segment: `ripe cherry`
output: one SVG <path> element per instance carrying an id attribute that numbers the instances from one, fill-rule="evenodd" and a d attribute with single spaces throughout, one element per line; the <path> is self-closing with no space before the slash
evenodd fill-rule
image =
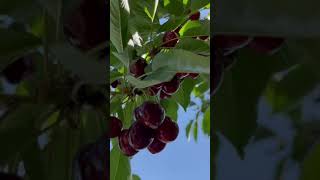
<path id="1" fill-rule="evenodd" d="M 14 174 L 10 174 L 2 172 L 0 172 L 0 179 L 3 180 L 22 180 L 22 178 Z"/>
<path id="2" fill-rule="evenodd" d="M 189 73 L 176 73 L 176 77 L 182 80 L 183 79 L 187 77 L 188 77 Z"/>
<path id="3" fill-rule="evenodd" d="M 166 143 L 174 141 L 177 137 L 179 133 L 179 128 L 177 124 L 178 123 L 173 122 L 170 117 L 166 116 L 165 119 L 158 129 L 157 128 L 156 137 L 157 139 L 164 143 Z"/>
<path id="4" fill-rule="evenodd" d="M 137 150 L 143 149 L 147 147 L 152 141 L 154 136 L 154 130 L 145 126 L 142 122 L 138 121 L 135 121 L 131 126 L 129 130 L 129 142 L 131 146 L 132 147 Z"/>
<path id="5" fill-rule="evenodd" d="M 200 75 L 197 73 L 189 73 L 188 76 L 189 77 L 193 79 L 198 79 L 196 78 Z"/>
<path id="6" fill-rule="evenodd" d="M 166 32 L 164 35 L 163 40 L 164 45 L 163 43 L 163 47 L 174 47 L 177 43 L 179 39 L 179 37 L 177 33 L 173 31 L 168 31 L 170 32 Z"/>
<path id="7" fill-rule="evenodd" d="M 120 135 L 123 125 L 121 120 L 116 117 L 112 116 L 111 115 L 109 124 L 110 130 L 109 128 L 110 134 L 110 136 L 108 137 L 113 138 L 118 137 Z"/>
<path id="8" fill-rule="evenodd" d="M 86 0 L 82 0 L 79 5 L 79 6 L 74 9 L 64 20 L 64 32 L 71 42 L 73 44 L 83 50 L 87 50 L 91 49 L 104 42 L 107 41 L 108 31 L 107 27 L 104 24 L 108 18 L 107 14 L 105 13 L 107 5 L 107 1 L 102 0 L 94 1 Z"/>
<path id="9" fill-rule="evenodd" d="M 133 62 L 130 66 L 130 74 L 131 72 L 134 76 L 135 77 L 139 77 L 144 74 L 145 74 L 145 71 L 144 70 L 147 65 L 147 64 L 146 60 L 145 60 L 141 58 Z"/>
<path id="10" fill-rule="evenodd" d="M 146 101 L 140 106 L 135 109 L 135 112 L 134 110 L 136 120 L 137 120 L 141 122 L 146 126 L 153 129 L 157 129 L 162 123 L 164 119 L 165 115 L 165 111 L 163 107 L 162 108 L 160 104 L 150 101 Z"/>
<path id="11" fill-rule="evenodd" d="M 252 41 L 248 44 L 248 48 L 250 48 L 260 53 L 269 54 L 271 55 L 275 53 L 281 48 L 284 43 L 284 39 L 283 38 L 267 37 L 254 37 Z"/>
<path id="12" fill-rule="evenodd" d="M 156 85 L 149 87 L 148 90 L 149 95 L 153 96 L 158 94 L 158 93 L 161 89 L 162 86 L 160 85 Z"/>
<path id="13" fill-rule="evenodd" d="M 153 154 L 159 153 L 160 152 L 165 148 L 166 144 L 167 143 L 164 143 L 158 140 L 159 139 L 154 139 L 153 141 L 148 147 L 149 152 L 151 152 Z"/>
<path id="14" fill-rule="evenodd" d="M 24 79 L 26 75 L 28 75 L 32 70 L 32 65 L 31 60 L 25 59 L 26 58 L 22 58 L 15 60 L 15 61 L 7 66 L 2 72 L 5 78 L 8 82 L 12 84 L 16 84 L 20 83 L 20 81 Z"/>
<path id="15" fill-rule="evenodd" d="M 114 89 L 115 88 L 120 84 L 121 84 L 120 80 L 116 80 L 112 82 L 111 85 Z"/>
<path id="16" fill-rule="evenodd" d="M 180 79 L 177 79 L 179 78 L 175 76 L 173 79 L 167 82 L 164 82 L 162 86 L 162 91 L 165 92 L 165 93 L 170 95 L 173 94 L 179 89 L 180 85 Z"/>
<path id="17" fill-rule="evenodd" d="M 189 19 L 192 21 L 199 20 L 200 16 L 200 12 L 198 10 L 197 12 L 191 15 L 190 15 Z"/>
<path id="18" fill-rule="evenodd" d="M 166 93 L 163 91 L 161 91 L 160 94 L 160 99 L 166 99 L 171 97 L 171 95 Z"/>
<path id="19" fill-rule="evenodd" d="M 215 35 L 217 36 L 213 36 L 213 43 L 217 49 L 223 49 L 225 52 L 225 54 L 228 54 L 233 52 L 238 49 L 245 47 L 252 39 L 251 38 L 247 36 L 237 35 Z"/>
<path id="20" fill-rule="evenodd" d="M 129 130 L 127 129 L 123 129 L 125 130 L 122 130 L 119 137 L 118 136 L 120 150 L 127 156 L 131 156 L 135 155 L 138 151 L 136 150 L 130 145 L 129 140 Z"/>

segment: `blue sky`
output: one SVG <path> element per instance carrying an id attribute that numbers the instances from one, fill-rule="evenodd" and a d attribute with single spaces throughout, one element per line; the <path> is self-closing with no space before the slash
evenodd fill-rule
<path id="1" fill-rule="evenodd" d="M 147 151 L 149 150 L 143 150 L 133 157 L 131 161 L 132 168 L 132 172 L 139 175 L 142 180 L 198 180 L 210 180 L 210 142 L 209 137 L 205 136 L 199 128 L 198 140 L 196 143 L 192 137 L 189 142 L 186 137 L 185 128 L 190 120 L 194 120 L 196 111 L 190 107 L 185 113 L 181 107 L 178 112 L 178 121 L 180 132 L 178 138 L 173 142 L 168 144 L 164 150 L 158 154 L 153 155 Z"/>

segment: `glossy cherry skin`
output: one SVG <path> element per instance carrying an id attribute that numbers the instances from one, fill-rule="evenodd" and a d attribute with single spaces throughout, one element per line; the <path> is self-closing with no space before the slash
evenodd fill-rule
<path id="1" fill-rule="evenodd" d="M 162 91 L 166 93 L 167 94 L 171 95 L 173 94 L 179 89 L 180 85 L 180 79 L 177 79 L 179 78 L 175 76 L 173 79 L 168 82 L 164 82 L 162 86 Z"/>
<path id="2" fill-rule="evenodd" d="M 109 125 L 110 129 L 110 136 L 108 137 L 113 138 L 118 137 L 120 135 L 123 125 L 121 120 L 116 117 L 111 116 L 110 119 Z"/>
<path id="3" fill-rule="evenodd" d="M 136 120 L 140 121 L 141 122 L 146 126 L 152 129 L 157 129 L 162 123 L 164 119 L 165 115 L 165 111 L 163 107 L 159 104 L 151 101 L 146 101 L 140 106 L 135 109 L 135 112 L 134 110 Z"/>
<path id="4" fill-rule="evenodd" d="M 182 80 L 183 79 L 187 77 L 188 77 L 189 73 L 176 73 L 176 76 L 177 78 Z"/>
<path id="5" fill-rule="evenodd" d="M 199 20 L 200 18 L 200 13 L 198 10 L 197 12 L 191 15 L 190 15 L 189 19 L 192 21 Z"/>
<path id="6" fill-rule="evenodd" d="M 179 38 L 178 34 L 174 31 L 168 31 L 170 32 L 166 32 L 164 35 L 163 40 L 164 45 L 163 43 L 163 47 L 174 47 L 177 43 L 179 39 Z"/>
<path id="7" fill-rule="evenodd" d="M 166 99 L 171 97 L 171 95 L 166 93 L 163 91 L 161 91 L 160 94 L 160 99 Z"/>
<path id="8" fill-rule="evenodd" d="M 231 53 L 238 49 L 245 47 L 252 39 L 251 38 L 247 36 L 237 35 L 216 35 L 214 36 L 213 37 L 213 43 L 216 48 L 225 50 L 226 54 Z"/>
<path id="9" fill-rule="evenodd" d="M 118 80 L 116 80 L 112 82 L 111 85 L 114 89 L 115 88 L 120 84 L 120 81 Z"/>
<path id="10" fill-rule="evenodd" d="M 189 77 L 193 79 L 198 79 L 196 78 L 200 75 L 197 73 L 189 73 L 188 76 Z"/>
<path id="11" fill-rule="evenodd" d="M 129 142 L 131 146 L 132 147 L 137 150 L 143 149 L 147 147 L 152 141 L 154 136 L 154 130 L 145 126 L 144 124 L 139 121 L 137 121 L 133 123 L 129 130 Z"/>
<path id="12" fill-rule="evenodd" d="M 158 94 L 158 93 L 161 89 L 162 88 L 162 84 L 157 84 L 159 85 L 154 85 L 148 88 L 148 91 L 149 95 L 153 96 Z"/>
<path id="13" fill-rule="evenodd" d="M 130 74 L 131 72 L 134 76 L 135 77 L 139 77 L 144 74 L 145 74 L 145 71 L 144 70 L 147 65 L 147 64 L 146 60 L 145 60 L 141 58 L 137 60 L 130 65 Z"/>
<path id="14" fill-rule="evenodd" d="M 177 137 L 179 133 L 179 128 L 177 124 L 178 123 L 173 122 L 168 116 L 166 116 L 164 121 L 163 122 L 157 130 L 156 135 L 156 139 L 160 140 L 161 142 L 166 143 L 174 141 Z"/>
<path id="15" fill-rule="evenodd" d="M 283 38 L 265 37 L 254 37 L 252 41 L 248 44 L 248 48 L 250 48 L 254 50 L 259 53 L 269 54 L 273 54 L 279 50 L 282 46 L 283 45 L 285 40 Z"/>
<path id="16" fill-rule="evenodd" d="M 154 139 L 153 141 L 148 147 L 149 152 L 151 152 L 153 154 L 159 153 L 160 152 L 165 148 L 166 144 L 167 143 L 164 143 L 158 140 L 159 139 Z"/>
<path id="17" fill-rule="evenodd" d="M 132 156 L 136 154 L 137 153 L 139 152 L 136 150 L 130 145 L 129 140 L 129 130 L 127 129 L 123 129 L 125 130 L 122 130 L 119 137 L 118 136 L 119 145 L 120 149 L 124 155 L 128 156 Z"/>

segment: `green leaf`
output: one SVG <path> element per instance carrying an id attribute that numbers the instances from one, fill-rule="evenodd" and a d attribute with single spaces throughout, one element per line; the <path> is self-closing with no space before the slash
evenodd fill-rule
<path id="1" fill-rule="evenodd" d="M 196 121 L 198 120 L 194 121 L 193 128 L 193 136 L 195 141 L 197 142 L 198 138 L 198 121 Z"/>
<path id="2" fill-rule="evenodd" d="M 163 3 L 164 8 L 168 11 L 168 13 L 178 16 L 183 14 L 184 10 L 184 6 L 182 1 L 178 0 L 180 1 L 174 0 L 164 0 Z"/>
<path id="3" fill-rule="evenodd" d="M 170 81 L 176 73 L 176 71 L 171 70 L 165 66 L 154 71 L 147 75 L 147 77 L 142 80 L 141 80 L 130 75 L 127 75 L 126 78 L 129 82 L 137 88 L 143 88 L 158 84 L 164 82 Z"/>
<path id="4" fill-rule="evenodd" d="M 177 103 L 178 103 L 184 108 L 185 112 L 190 103 L 190 96 L 195 84 L 195 81 L 193 79 L 187 78 L 182 83 L 178 91 L 173 95 L 173 99 L 175 99 Z"/>
<path id="5" fill-rule="evenodd" d="M 134 174 L 132 176 L 132 180 L 141 180 L 141 179 L 138 175 Z"/>
<path id="6" fill-rule="evenodd" d="M 282 112 L 286 110 L 291 106 L 296 104 L 302 101 L 303 97 L 313 89 L 315 88 L 319 80 L 314 73 L 310 69 L 307 65 L 301 64 L 303 65 L 298 65 L 293 68 L 279 81 L 274 81 L 270 83 L 266 91 L 266 96 L 268 101 L 272 106 L 274 112 Z"/>
<path id="7" fill-rule="evenodd" d="M 162 106 L 165 110 L 166 111 L 166 115 L 170 117 L 173 121 L 177 122 L 178 118 L 178 109 L 179 107 L 176 101 L 168 99 L 163 99 L 165 100 L 161 100 L 161 102 L 160 102 Z"/>
<path id="8" fill-rule="evenodd" d="M 195 0 L 191 1 L 191 10 L 193 11 L 198 10 L 204 7 L 209 4 L 210 4 L 210 1 L 208 0 Z"/>
<path id="9" fill-rule="evenodd" d="M 169 20 L 162 25 L 161 26 L 159 29 L 159 32 L 164 32 L 171 31 L 175 29 L 185 21 L 185 19 L 186 18 L 173 16 L 169 18 Z"/>
<path id="10" fill-rule="evenodd" d="M 183 38 L 179 40 L 179 42 L 175 48 L 177 49 L 181 49 L 192 52 L 197 54 L 201 54 L 210 55 L 210 46 L 204 41 L 192 38 Z"/>
<path id="11" fill-rule="evenodd" d="M 129 128 L 131 125 L 132 124 L 134 115 L 133 112 L 136 106 L 135 107 L 135 102 L 131 101 L 129 101 L 125 104 L 125 108 L 124 106 L 123 111 L 124 116 L 123 123 L 123 127 L 125 128 Z"/>
<path id="12" fill-rule="evenodd" d="M 112 36 L 110 36 L 110 39 L 112 43 L 115 47 L 119 53 L 123 52 L 128 43 L 127 38 L 127 25 L 128 21 L 127 16 L 123 10 L 121 8 L 119 0 L 112 0 L 114 1 L 110 1 L 110 11 L 111 9 L 110 16 L 110 34 L 112 34 Z"/>
<path id="13" fill-rule="evenodd" d="M 316 144 L 313 149 L 310 153 L 305 159 L 302 166 L 302 172 L 301 179 L 304 180 L 316 180 L 320 179 L 320 176 L 318 168 L 320 165 L 320 144 Z"/>
<path id="14" fill-rule="evenodd" d="M 186 127 L 186 136 L 189 141 L 190 139 L 190 132 L 193 122 L 193 120 L 189 121 L 189 122 Z"/>
<path id="15" fill-rule="evenodd" d="M 16 31 L 5 29 L 0 28 L 0 60 L 1 58 L 0 66 L 0 70 L 4 69 L 7 65 L 11 63 L 18 58 L 23 56 L 34 50 L 39 47 L 42 43 L 40 39 L 33 35 L 29 33 Z"/>
<path id="16" fill-rule="evenodd" d="M 210 136 L 210 107 L 208 107 L 205 112 L 204 115 L 202 122 L 202 129 L 204 133 L 205 134 L 209 136 Z"/>
<path id="17" fill-rule="evenodd" d="M 106 77 L 106 66 L 94 59 L 92 59 L 81 52 L 77 49 L 66 43 L 62 44 L 57 44 L 50 47 L 50 49 L 58 59 L 64 66 L 67 69 L 78 75 L 86 81 L 90 82 L 91 83 L 105 83 Z"/>
<path id="18" fill-rule="evenodd" d="M 183 37 L 188 37 L 205 36 L 209 36 L 210 34 L 210 21 L 208 20 L 204 20 L 200 21 L 189 21 L 183 26 L 179 32 L 180 36 Z"/>
<path id="19" fill-rule="evenodd" d="M 215 121 L 213 121 L 213 130 L 222 133 L 235 147 L 241 156 L 243 154 L 243 148 L 252 136 L 256 129 L 257 111 L 257 104 L 265 88 L 267 83 L 273 74 L 287 68 L 288 65 L 282 60 L 280 56 L 269 56 L 256 54 L 244 49 L 238 53 L 239 55 L 237 65 L 232 70 L 225 73 L 222 85 L 211 101 L 215 102 L 214 111 Z M 227 109 L 229 113 L 225 113 Z"/>
<path id="20" fill-rule="evenodd" d="M 156 15 L 157 10 L 158 8 L 159 0 L 155 0 L 154 8 L 152 18 L 152 22 L 153 22 Z"/>
<path id="21" fill-rule="evenodd" d="M 40 150 L 37 142 L 35 138 L 34 140 L 28 149 L 22 153 L 22 157 L 26 173 L 26 176 L 31 180 L 41 180 L 46 179 L 45 173 L 45 169 L 44 167 L 45 163 L 42 158 L 43 154 L 44 153 Z"/>
<path id="22" fill-rule="evenodd" d="M 130 179 L 131 173 L 131 169 L 129 159 L 121 153 L 119 148 L 117 147 L 119 146 L 115 146 L 111 151 L 110 156 L 110 180 L 126 180 Z"/>
<path id="23" fill-rule="evenodd" d="M 180 49 L 172 49 L 174 50 L 163 51 L 158 54 L 155 57 L 152 64 L 152 69 L 155 70 L 165 66 L 177 72 L 187 72 L 200 73 L 204 73 L 209 74 L 210 72 L 210 58 L 208 57 L 204 57 L 193 53 L 189 51 L 187 51 Z"/>

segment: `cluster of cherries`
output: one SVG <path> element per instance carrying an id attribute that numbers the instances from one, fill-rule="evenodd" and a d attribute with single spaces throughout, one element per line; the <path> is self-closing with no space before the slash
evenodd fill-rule
<path id="1" fill-rule="evenodd" d="M 146 148 L 153 154 L 161 152 L 165 147 L 167 143 L 174 141 L 177 137 L 179 132 L 179 128 L 177 124 L 169 117 L 165 115 L 165 111 L 163 107 L 159 104 L 151 101 L 145 101 L 141 106 L 137 107 L 134 111 L 135 120 L 129 129 L 122 129 L 122 124 L 121 120 L 115 117 L 110 117 L 110 124 L 111 128 L 109 137 L 112 138 L 118 137 L 119 146 L 124 155 L 128 156 L 132 156 L 136 154 L 140 150 Z"/>
<path id="2" fill-rule="evenodd" d="M 148 91 L 149 95 L 153 96 L 159 94 L 161 99 L 165 99 L 171 97 L 179 88 L 181 83 L 184 78 L 190 78 L 195 79 L 200 75 L 197 73 L 188 73 L 180 72 L 182 73 L 177 73 L 170 81 L 154 85 L 150 87 L 148 87 Z M 179 41 L 179 32 L 182 26 L 178 26 L 175 30 L 166 32 L 163 37 L 161 47 L 164 48 L 168 48 L 175 47 L 176 45 Z M 148 64 L 146 60 L 140 57 L 138 59 L 133 61 L 130 65 L 130 72 L 133 76 L 137 78 L 143 76 L 145 73 L 145 68 L 146 68 Z M 200 12 L 198 11 L 189 16 L 189 20 L 194 21 L 199 20 L 200 16 Z M 115 88 L 120 84 L 120 80 L 116 80 L 111 83 L 111 87 Z M 155 56 L 160 50 L 161 49 L 157 48 L 155 49 L 154 49 L 150 52 L 151 56 Z M 198 36 L 200 37 L 195 37 L 193 38 L 198 38 L 202 40 L 204 40 L 208 39 L 208 36 Z"/>
<path id="3" fill-rule="evenodd" d="M 213 40 L 214 52 L 212 53 L 214 58 L 213 73 L 213 94 L 218 89 L 222 81 L 224 72 L 225 70 L 229 70 L 236 62 L 236 54 L 239 49 L 244 48 L 248 48 L 258 53 L 269 55 L 272 55 L 279 51 L 283 45 L 285 41 L 282 37 L 266 37 L 262 36 L 252 37 L 241 35 L 225 35 L 217 35 L 213 36 Z"/>

